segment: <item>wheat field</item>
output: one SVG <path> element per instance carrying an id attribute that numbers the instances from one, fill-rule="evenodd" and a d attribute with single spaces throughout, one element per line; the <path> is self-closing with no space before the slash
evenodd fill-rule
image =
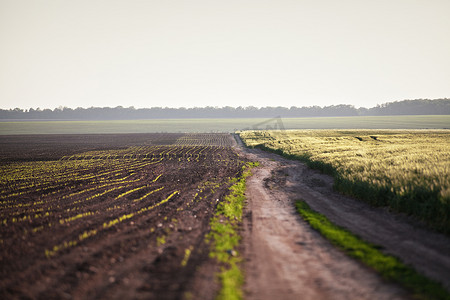
<path id="1" fill-rule="evenodd" d="M 342 192 L 361 199 L 374 205 L 387 206 L 395 210 L 415 216 L 442 232 L 450 233 L 450 130 L 287 130 L 285 131 L 248 131 L 240 132 L 241 137 L 247 146 L 263 148 L 292 158 L 296 158 L 306 162 L 310 165 L 334 176 L 336 189 Z"/>

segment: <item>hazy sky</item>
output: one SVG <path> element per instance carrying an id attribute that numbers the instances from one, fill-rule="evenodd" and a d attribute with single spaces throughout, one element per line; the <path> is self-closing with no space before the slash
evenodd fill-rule
<path id="1" fill-rule="evenodd" d="M 288 0 L 256 1 L 171 0 L 149 1 L 117 0 L 0 0 L 0 108 L 38 108 L 108 106 L 162 107 L 225 106 L 302 106 L 342 104 L 370 107 L 380 103 L 406 99 L 450 97 L 450 0 Z"/>

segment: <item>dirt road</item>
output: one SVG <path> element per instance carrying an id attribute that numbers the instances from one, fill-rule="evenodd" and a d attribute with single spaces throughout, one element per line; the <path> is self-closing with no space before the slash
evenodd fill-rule
<path id="1" fill-rule="evenodd" d="M 303 199 L 314 209 L 324 214 L 335 223 L 348 229 L 369 241 L 382 246 L 385 252 L 393 254 L 423 273 L 441 282 L 449 289 L 450 285 L 450 240 L 446 237 L 412 225 L 406 217 L 389 213 L 385 209 L 373 208 L 363 203 L 341 195 L 332 190 L 332 178 L 310 169 L 300 162 L 287 160 L 279 156 L 256 149 L 244 149 L 243 151 L 250 159 L 261 161 L 261 167 L 254 170 L 254 176 L 248 180 L 246 217 L 244 223 L 244 249 L 246 261 L 246 283 L 245 290 L 247 299 L 408 299 L 411 295 L 400 287 L 386 282 L 370 269 L 344 255 L 308 226 L 295 212 L 293 203 L 297 199 Z"/>

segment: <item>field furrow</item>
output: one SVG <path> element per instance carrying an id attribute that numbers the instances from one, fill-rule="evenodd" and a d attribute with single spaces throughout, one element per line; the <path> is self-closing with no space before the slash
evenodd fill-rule
<path id="1" fill-rule="evenodd" d="M 218 264 L 208 256 L 210 246 L 204 241 L 216 207 L 228 192 L 231 178 L 239 176 L 245 163 L 231 147 L 233 141 L 230 135 L 155 135 L 147 135 L 147 141 L 139 137 L 140 144 L 134 143 L 128 136 L 117 136 L 126 143 L 121 144 L 116 140 L 117 148 L 102 145 L 100 149 L 89 150 L 89 144 L 83 145 L 86 151 L 74 152 L 43 161 L 39 160 L 31 161 L 27 153 L 15 156 L 15 161 L 0 165 L 3 176 L 0 181 L 1 248 L 0 295 L 4 299 L 14 297 L 49 298 L 61 298 L 68 293 L 76 298 L 115 298 L 120 294 L 126 298 L 141 297 L 153 297 L 163 290 L 172 298 L 178 298 L 186 292 L 196 293 L 192 288 L 198 266 Z M 55 149 L 57 153 L 69 153 L 67 149 Z M 61 148 L 67 147 L 62 136 Z M 208 268 L 213 272 L 218 267 Z"/>

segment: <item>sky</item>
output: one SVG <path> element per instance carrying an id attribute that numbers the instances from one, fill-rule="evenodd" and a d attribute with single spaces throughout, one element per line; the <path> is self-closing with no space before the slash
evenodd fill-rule
<path id="1" fill-rule="evenodd" d="M 108 107 L 150 107 L 257 106 L 323 106 L 345 104 L 369 108 L 383 103 L 408 99 L 450 98 L 450 0 L 270 0 L 221 0 L 168 0 L 164 1 L 110 0 L 0 0 L 0 108 Z"/>

